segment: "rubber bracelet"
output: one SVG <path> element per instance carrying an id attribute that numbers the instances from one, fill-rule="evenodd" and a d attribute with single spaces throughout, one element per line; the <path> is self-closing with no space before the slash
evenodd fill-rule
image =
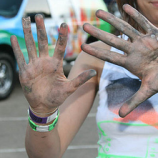
<path id="1" fill-rule="evenodd" d="M 29 106 L 30 110 L 35 114 L 40 115 L 44 115 L 42 114 L 48 115 L 52 114 L 59 108 L 57 108 L 51 112 L 45 113 L 40 113 L 33 111 L 34 110 L 30 107 L 32 106 Z"/>
<path id="2" fill-rule="evenodd" d="M 58 109 L 51 115 L 47 117 L 39 117 L 35 115 L 32 111 L 30 107 L 29 106 L 28 113 L 32 121 L 37 123 L 44 124 L 48 123 L 52 121 L 57 117 L 58 113 Z"/>
<path id="3" fill-rule="evenodd" d="M 47 132 L 53 130 L 57 123 L 58 122 L 59 112 L 58 113 L 58 114 L 56 118 L 52 124 L 44 126 L 40 126 L 35 124 L 30 118 L 29 116 L 28 118 L 30 126 L 34 131 L 41 132 Z"/>

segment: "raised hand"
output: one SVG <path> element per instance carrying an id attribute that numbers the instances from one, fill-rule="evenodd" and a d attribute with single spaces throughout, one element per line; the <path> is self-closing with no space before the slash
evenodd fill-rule
<path id="1" fill-rule="evenodd" d="M 158 29 L 153 25 L 142 15 L 136 10 L 129 5 L 124 5 L 123 7 L 124 11 L 128 14 L 143 28 L 146 33 L 144 34 L 135 29 L 130 25 L 122 20 L 117 18 L 111 14 L 101 10 L 97 11 L 96 16 L 108 22 L 116 28 L 128 36 L 130 40 L 126 41 L 111 34 L 100 30 L 94 27 L 89 24 L 84 24 L 84 30 L 88 33 L 104 42 L 109 45 L 119 49 L 126 53 L 123 55 L 110 51 L 94 47 L 86 44 L 82 45 L 82 49 L 86 52 L 101 59 L 124 67 L 137 76 L 142 80 L 141 86 L 139 90 L 127 101 L 122 106 L 119 111 L 119 116 L 124 117 L 137 107 L 141 103 L 153 95 L 158 92 Z"/>
<path id="2" fill-rule="evenodd" d="M 24 57 L 21 51 L 16 37 L 12 35 L 11 40 L 12 46 L 17 60 L 19 68 L 19 76 L 21 85 L 25 96 L 33 110 L 37 112 L 44 113 L 52 112 L 56 108 L 61 105 L 68 96 L 75 91 L 78 87 L 84 83 L 97 73 L 93 70 L 88 70 L 82 73 L 77 77 L 72 80 L 68 80 L 64 75 L 63 70 L 63 58 L 67 42 L 68 28 L 65 23 L 61 24 L 59 33 L 59 37 L 56 45 L 55 50 L 53 57 L 50 57 L 48 53 L 48 46 L 47 37 L 43 20 L 43 17 L 40 15 L 36 15 L 35 19 L 37 28 L 38 39 L 39 57 L 37 55 L 35 44 L 31 31 L 31 27 L 30 18 L 26 18 L 22 20 L 23 25 L 23 29 L 25 37 L 26 46 L 28 51 L 29 58 L 29 62 L 30 63 L 26 64 Z"/>

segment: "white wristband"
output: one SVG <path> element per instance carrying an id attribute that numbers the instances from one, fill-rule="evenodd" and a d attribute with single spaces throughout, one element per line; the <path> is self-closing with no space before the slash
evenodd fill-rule
<path id="1" fill-rule="evenodd" d="M 42 124 L 46 124 L 52 121 L 57 117 L 58 113 L 58 109 L 51 115 L 47 117 L 39 117 L 34 114 L 31 110 L 31 108 L 28 109 L 28 114 L 33 122 Z"/>

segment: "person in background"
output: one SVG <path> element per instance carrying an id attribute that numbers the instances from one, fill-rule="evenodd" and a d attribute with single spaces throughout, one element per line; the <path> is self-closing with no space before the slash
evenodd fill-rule
<path id="1" fill-rule="evenodd" d="M 86 32 L 101 40 L 90 45 L 82 44 L 82 50 L 69 74 L 67 79 L 63 73 L 63 56 L 66 45 L 68 32 L 68 28 L 65 23 L 61 24 L 58 39 L 53 57 L 49 57 L 47 39 L 42 15 L 35 15 L 38 37 L 39 58 L 37 55 L 34 42 L 31 32 L 30 18 L 23 19 L 23 27 L 27 49 L 30 61 L 26 64 L 22 53 L 19 47 L 16 36 L 11 36 L 11 41 L 19 67 L 19 76 L 21 85 L 25 96 L 29 104 L 29 122 L 27 127 L 25 144 L 29 158 L 61 158 L 64 153 L 86 118 L 93 104 L 97 91 L 99 95 L 99 103 L 96 118 L 99 137 L 98 144 L 98 154 L 97 158 L 131 158 L 158 157 L 158 74 L 157 70 L 158 60 L 158 2 L 151 0 L 116 0 L 124 21 L 116 17 L 109 13 L 99 10 L 96 12 L 96 16 L 110 23 L 124 34 L 119 37 L 98 29 L 89 24 L 84 24 L 83 28 Z"/>

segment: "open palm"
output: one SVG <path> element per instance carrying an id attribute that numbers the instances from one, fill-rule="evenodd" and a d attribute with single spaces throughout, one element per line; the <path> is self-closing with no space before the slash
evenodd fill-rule
<path id="1" fill-rule="evenodd" d="M 12 35 L 11 40 L 12 46 L 17 60 L 19 68 L 19 76 L 21 85 L 23 89 L 25 95 L 30 105 L 35 111 L 45 113 L 49 112 L 53 110 L 62 104 L 67 97 L 72 93 L 81 85 L 96 74 L 94 70 L 88 70 L 82 73 L 77 77 L 72 80 L 68 80 L 64 75 L 63 70 L 63 57 L 65 49 L 67 42 L 68 29 L 67 25 L 63 23 L 60 28 L 58 41 L 56 45 L 55 50 L 53 57 L 50 57 L 48 53 L 48 46 L 47 37 L 43 20 L 43 17 L 40 15 L 36 15 L 35 19 L 37 28 L 38 39 L 39 57 L 37 57 L 37 54 L 34 40 L 32 35 L 31 30 L 30 18 L 23 19 L 23 27 L 25 38 L 26 45 L 28 52 L 29 58 L 29 62 L 27 65 L 25 62 L 24 57 L 21 51 L 16 37 Z"/>
<path id="2" fill-rule="evenodd" d="M 91 46 L 86 44 L 82 45 L 82 49 L 86 52 L 97 57 L 101 59 L 124 67 L 137 76 L 142 80 L 141 87 L 129 100 L 124 103 L 119 112 L 120 117 L 124 117 L 137 107 L 141 103 L 153 95 L 158 92 L 158 69 L 157 71 L 158 65 L 158 29 L 154 26 L 142 15 L 136 10 L 129 5 L 124 5 L 123 10 L 128 14 L 145 30 L 146 34 L 144 34 L 135 29 L 130 25 L 122 20 L 117 18 L 111 14 L 100 10 L 96 13 L 97 17 L 98 17 L 108 22 L 122 32 L 128 36 L 130 40 L 126 41 L 111 34 L 98 29 L 94 27 L 89 24 L 84 24 L 84 30 L 93 36 L 101 40 L 107 44 L 114 47 L 120 49 L 126 53 L 123 55 L 107 50 L 102 49 Z"/>

